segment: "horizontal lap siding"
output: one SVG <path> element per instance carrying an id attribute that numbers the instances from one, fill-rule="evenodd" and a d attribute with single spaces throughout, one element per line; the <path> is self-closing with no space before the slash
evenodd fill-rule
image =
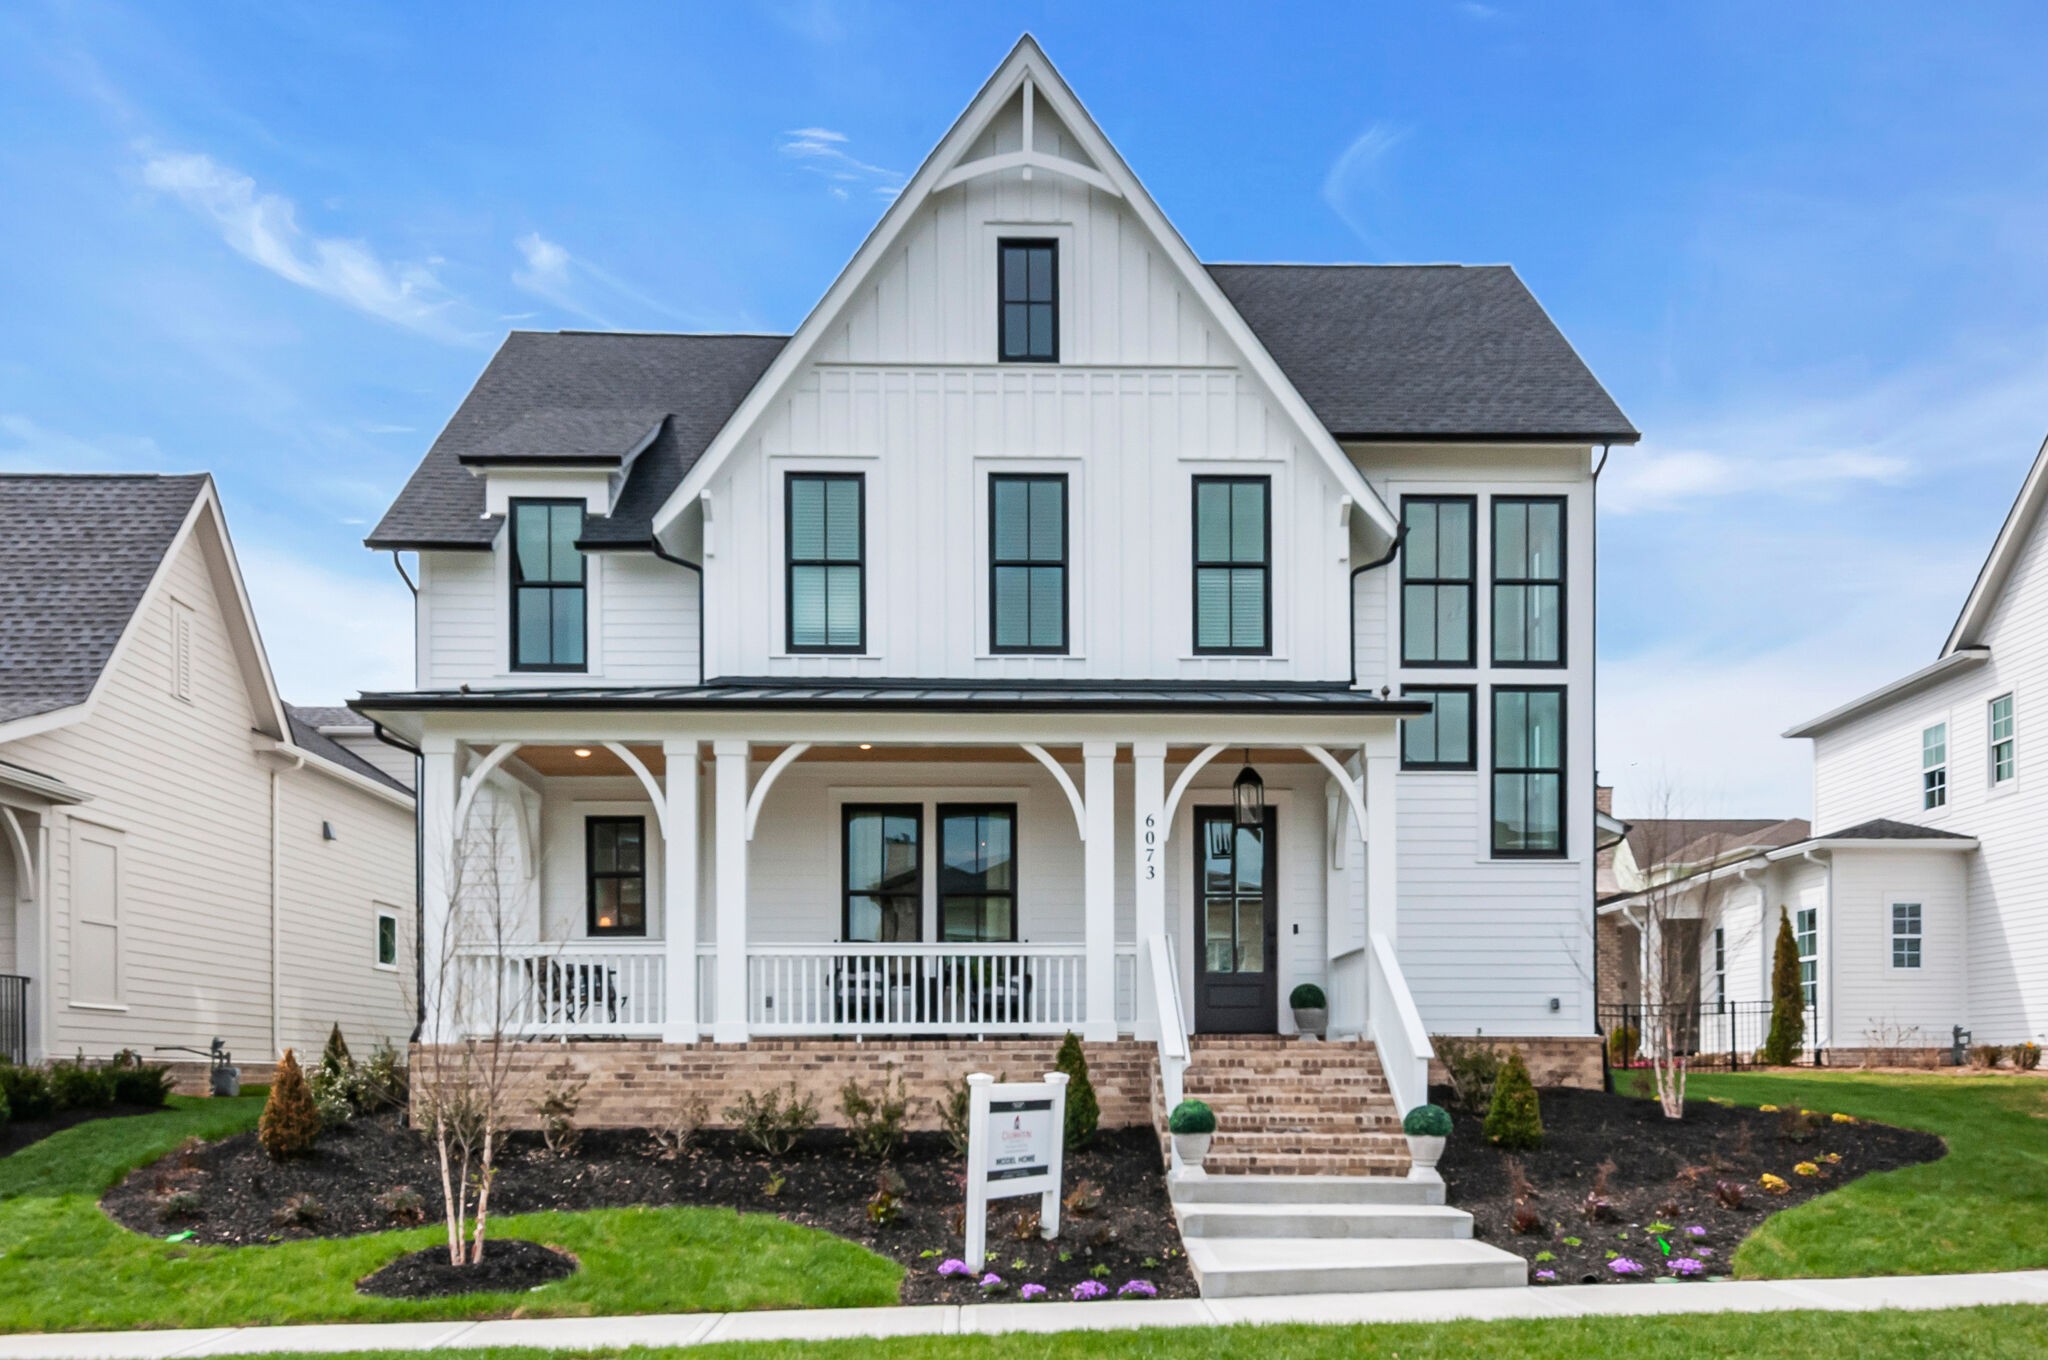
<path id="1" fill-rule="evenodd" d="M 592 569 L 603 571 L 602 612 L 602 672 L 605 683 L 623 685 L 646 684 L 697 684 L 697 582 L 693 572 L 647 554 L 613 553 L 591 558 Z"/>
<path id="2" fill-rule="evenodd" d="M 1966 958 L 1968 930 L 1964 907 L 1964 870 L 1955 854 L 1938 852 L 1846 850 L 1835 853 L 1832 908 L 1833 940 L 1822 945 L 1831 976 L 1836 1046 L 1887 1048 L 1947 1045 L 1951 1025 L 1966 1022 Z M 1895 900 L 1920 902 L 1923 916 L 1922 967 L 1916 971 L 1891 968 L 1891 903 Z"/>
<path id="3" fill-rule="evenodd" d="M 420 683 L 430 688 L 451 688 L 463 682 L 479 682 L 504 675 L 508 667 L 506 612 L 510 606 L 499 590 L 496 557 L 493 552 L 421 553 L 420 606 L 421 635 L 419 651 Z"/>

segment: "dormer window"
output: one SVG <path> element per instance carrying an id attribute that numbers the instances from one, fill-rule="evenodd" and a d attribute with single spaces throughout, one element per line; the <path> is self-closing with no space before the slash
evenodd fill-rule
<path id="1" fill-rule="evenodd" d="M 1058 362 L 1058 335 L 1057 241 L 1006 239 L 999 242 L 999 356 L 1002 362 Z"/>
<path id="2" fill-rule="evenodd" d="M 514 500 L 509 506 L 512 666 L 514 671 L 582 671 L 586 669 L 586 568 L 583 554 L 575 546 L 582 533 L 585 509 L 582 501 Z"/>

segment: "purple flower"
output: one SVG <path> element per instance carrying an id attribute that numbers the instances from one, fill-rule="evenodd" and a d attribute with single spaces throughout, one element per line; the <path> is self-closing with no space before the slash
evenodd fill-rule
<path id="1" fill-rule="evenodd" d="M 1701 1261 L 1690 1257 L 1676 1257 L 1669 1262 L 1670 1268 L 1674 1275 L 1685 1277 L 1697 1276 L 1704 1273 L 1705 1267 Z"/>
<path id="2" fill-rule="evenodd" d="M 971 1275 L 971 1270 L 964 1261 L 956 1258 L 949 1258 L 941 1262 L 937 1269 L 939 1275 L 949 1277 L 963 1277 Z"/>
<path id="3" fill-rule="evenodd" d="M 1708 1258 L 1713 1256 L 1714 1252 L 1712 1248 L 1704 1247 L 1696 1249 L 1696 1255 L 1701 1258 Z"/>
<path id="4" fill-rule="evenodd" d="M 1543 1269 L 1535 1272 L 1534 1279 L 1547 1283 L 1557 1281 L 1557 1272 L 1552 1269 Z"/>
<path id="5" fill-rule="evenodd" d="M 1071 1297 L 1077 1301 L 1089 1301 L 1106 1297 L 1109 1293 L 1108 1287 L 1099 1280 L 1083 1280 L 1072 1288 Z"/>
<path id="6" fill-rule="evenodd" d="M 1044 1285 L 1036 1283 L 1027 1283 L 1019 1288 L 1019 1296 L 1026 1301 L 1032 1301 L 1045 1297 L 1048 1291 Z"/>
<path id="7" fill-rule="evenodd" d="M 1121 1286 L 1117 1292 L 1119 1297 L 1156 1298 L 1158 1293 L 1156 1287 L 1148 1281 L 1133 1278 Z"/>
<path id="8" fill-rule="evenodd" d="M 1644 1269 L 1641 1264 L 1627 1257 L 1618 1257 L 1608 1263 L 1610 1270 L 1618 1276 L 1628 1277 L 1643 1275 Z"/>
<path id="9" fill-rule="evenodd" d="M 1004 1282 L 999 1275 L 991 1272 L 984 1275 L 979 1282 L 980 1286 L 984 1288 L 1000 1287 Z"/>
<path id="10" fill-rule="evenodd" d="M 1707 1236 L 1707 1231 L 1702 1225 L 1690 1225 L 1684 1229 L 1686 1235 L 1693 1238 L 1701 1238 Z"/>

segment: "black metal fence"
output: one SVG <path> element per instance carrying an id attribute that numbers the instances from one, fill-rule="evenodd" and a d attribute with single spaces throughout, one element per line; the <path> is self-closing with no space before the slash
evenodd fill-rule
<path id="1" fill-rule="evenodd" d="M 1608 1066 L 1619 1069 L 1648 1067 L 1668 1034 L 1677 1053 L 1686 1057 L 1690 1066 L 1734 1070 L 1761 1065 L 1758 1055 L 1769 1035 L 1773 1007 L 1770 1000 L 1714 1003 L 1681 1003 L 1651 1006 L 1640 1004 L 1603 1005 L 1596 1008 L 1600 1029 L 1606 1039 Z M 1804 1032 L 1797 1062 L 1823 1064 L 1825 1052 L 1817 1047 L 1818 1007 L 1809 1006 L 1804 1012 Z"/>
<path id="2" fill-rule="evenodd" d="M 27 1062 L 29 979 L 21 976 L 0 974 L 0 1060 L 17 1064 Z"/>

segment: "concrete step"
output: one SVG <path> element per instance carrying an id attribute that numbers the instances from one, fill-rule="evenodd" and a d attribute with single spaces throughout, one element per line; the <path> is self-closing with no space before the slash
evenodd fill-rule
<path id="1" fill-rule="evenodd" d="M 1428 1289 L 1519 1287 L 1527 1282 L 1527 1266 L 1521 1258 L 1478 1241 L 1393 1239 L 1340 1240 L 1284 1237 L 1280 1238 L 1193 1238 L 1186 1241 L 1188 1263 L 1205 1298 Z"/>
<path id="2" fill-rule="evenodd" d="M 1441 1181 L 1417 1181 L 1399 1177 L 1302 1175 L 1286 1177 L 1175 1173 L 1168 1186 L 1174 1204 L 1347 1205 L 1442 1205 L 1446 1197 Z"/>
<path id="3" fill-rule="evenodd" d="M 1213 1203 L 1195 1201 L 1176 1204 L 1176 1212 L 1184 1239 L 1264 1238 L 1451 1240 L 1468 1239 L 1474 1234 L 1471 1214 L 1441 1205 L 1386 1204 L 1378 1205 L 1295 1203 L 1291 1204 Z"/>

